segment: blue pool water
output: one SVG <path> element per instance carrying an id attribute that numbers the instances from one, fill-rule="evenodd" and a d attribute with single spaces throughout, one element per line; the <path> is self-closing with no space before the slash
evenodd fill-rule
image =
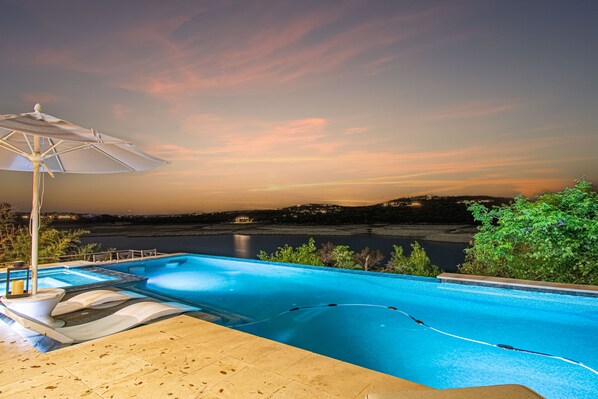
<path id="1" fill-rule="evenodd" d="M 224 321 L 231 327 L 437 388 L 444 388 L 502 384 L 524 384 L 547 398 L 598 398 L 598 311 L 598 298 L 441 283 L 435 278 L 410 278 L 386 274 L 341 271 L 327 268 L 293 266 L 206 256 L 185 256 L 109 266 L 113 269 L 148 277 L 141 287 L 151 292 L 170 296 L 203 308 L 233 313 L 240 317 Z M 503 349 L 495 344 L 507 345 L 520 350 Z"/>
<path id="2" fill-rule="evenodd" d="M 77 268 L 55 267 L 38 269 L 38 288 L 60 288 L 100 283 L 101 282 L 118 280 L 114 277 L 82 270 Z M 4 296 L 6 289 L 6 273 L 0 273 L 0 293 Z M 20 271 L 16 272 L 11 272 L 11 282 L 13 278 L 25 278 L 25 271 Z"/>

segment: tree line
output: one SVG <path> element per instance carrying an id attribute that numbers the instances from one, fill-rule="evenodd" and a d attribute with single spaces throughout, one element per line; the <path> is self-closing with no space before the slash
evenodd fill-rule
<path id="1" fill-rule="evenodd" d="M 412 246 L 411 255 L 405 255 L 402 246 L 394 245 L 390 260 L 386 263 L 381 262 L 385 259 L 380 250 L 373 250 L 367 247 L 356 253 L 345 245 L 335 245 L 329 242 L 325 243 L 318 249 L 315 245 L 315 240 L 311 237 L 306 244 L 294 248 L 288 245 L 279 248 L 273 253 L 269 254 L 264 251 L 260 251 L 258 258 L 266 261 L 291 263 L 318 266 L 324 266 L 347 269 L 428 276 L 434 277 L 440 273 L 440 269 L 432 264 L 424 249 L 416 241 Z"/>
<path id="2" fill-rule="evenodd" d="M 546 193 L 533 200 L 518 195 L 510 204 L 488 206 L 479 202 L 468 202 L 467 208 L 477 226 L 477 232 L 466 251 L 466 260 L 459 268 L 459 273 L 488 276 L 567 283 L 598 285 L 598 196 L 590 182 L 583 178 L 576 181 L 574 186 L 555 193 Z M 285 246 L 270 254 L 261 251 L 258 257 L 262 260 L 344 268 L 428 276 L 436 276 L 441 270 L 431 263 L 424 249 L 416 241 L 412 246 L 411 255 L 405 255 L 401 246 L 395 246 L 390 260 L 385 264 L 381 263 L 381 253 L 366 248 L 356 253 L 346 246 L 327 243 L 318 250 L 312 238 L 308 243 L 296 248 Z"/>
<path id="3" fill-rule="evenodd" d="M 59 262 L 61 256 L 68 255 L 90 253 L 98 251 L 101 246 L 98 244 L 81 244 L 81 237 L 90 232 L 81 229 L 71 230 L 58 230 L 51 227 L 49 221 L 43 218 L 41 220 L 39 239 L 39 258 L 45 263 Z M 20 223 L 12 210 L 11 205 L 6 203 L 0 203 L 0 263 L 10 262 L 18 260 L 24 261 L 30 264 L 31 252 L 31 238 L 29 232 L 29 227 Z"/>

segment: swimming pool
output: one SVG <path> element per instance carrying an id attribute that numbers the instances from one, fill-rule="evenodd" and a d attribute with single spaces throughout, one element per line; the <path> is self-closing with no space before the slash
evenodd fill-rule
<path id="1" fill-rule="evenodd" d="M 104 274 L 96 273 L 78 268 L 56 267 L 44 268 L 38 270 L 38 288 L 60 288 L 87 285 L 118 280 L 116 277 L 109 276 Z M 0 293 L 5 296 L 6 286 L 6 273 L 0 273 Z M 26 271 L 21 271 L 11 272 L 11 282 L 13 278 L 24 278 Z"/>
<path id="2" fill-rule="evenodd" d="M 302 267 L 207 256 L 180 256 L 108 266 L 112 269 L 147 277 L 139 286 L 145 290 L 192 303 L 203 308 L 238 315 L 227 319 L 223 323 L 231 327 L 437 388 L 444 388 L 517 383 L 528 386 L 548 398 L 596 398 L 598 390 L 598 298 L 442 283 L 438 279 L 420 278 L 313 267 Z"/>

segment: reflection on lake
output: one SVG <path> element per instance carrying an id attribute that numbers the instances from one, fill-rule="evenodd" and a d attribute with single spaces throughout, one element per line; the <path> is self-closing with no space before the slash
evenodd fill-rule
<path id="1" fill-rule="evenodd" d="M 381 250 L 385 257 L 383 264 L 389 260 L 393 245 L 402 245 L 407 255 L 411 252 L 410 244 L 415 240 L 394 237 L 371 235 L 338 236 L 294 235 L 236 235 L 185 236 L 134 237 L 122 236 L 88 236 L 81 240 L 85 243 L 97 242 L 102 244 L 102 249 L 115 248 L 120 250 L 129 249 L 156 249 L 160 252 L 170 253 L 183 252 L 232 257 L 256 259 L 260 249 L 270 253 L 276 251 L 277 248 L 288 244 L 295 247 L 307 242 L 310 237 L 314 238 L 318 249 L 323 243 L 330 242 L 337 245 L 347 245 L 354 251 L 358 251 L 366 247 Z M 432 262 L 448 272 L 456 271 L 457 265 L 463 263 L 464 259 L 463 251 L 468 245 L 460 243 L 452 243 L 418 240 L 420 244 L 427 252 Z"/>
<path id="2" fill-rule="evenodd" d="M 236 234 L 232 237 L 234 237 L 234 249 L 235 257 L 244 258 L 250 258 L 250 246 L 251 236 L 245 235 Z"/>

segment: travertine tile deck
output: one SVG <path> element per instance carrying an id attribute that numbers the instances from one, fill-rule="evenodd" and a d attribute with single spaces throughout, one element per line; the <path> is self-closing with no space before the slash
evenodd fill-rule
<path id="1" fill-rule="evenodd" d="M 371 391 L 404 391 L 427 390 L 431 388 L 272 341 L 187 316 L 179 316 L 90 342 L 76 345 L 44 354 L 40 353 L 10 327 L 0 321 L 0 397 L 23 398 L 203 398 L 207 399 L 222 398 L 323 399 L 362 398 Z"/>

